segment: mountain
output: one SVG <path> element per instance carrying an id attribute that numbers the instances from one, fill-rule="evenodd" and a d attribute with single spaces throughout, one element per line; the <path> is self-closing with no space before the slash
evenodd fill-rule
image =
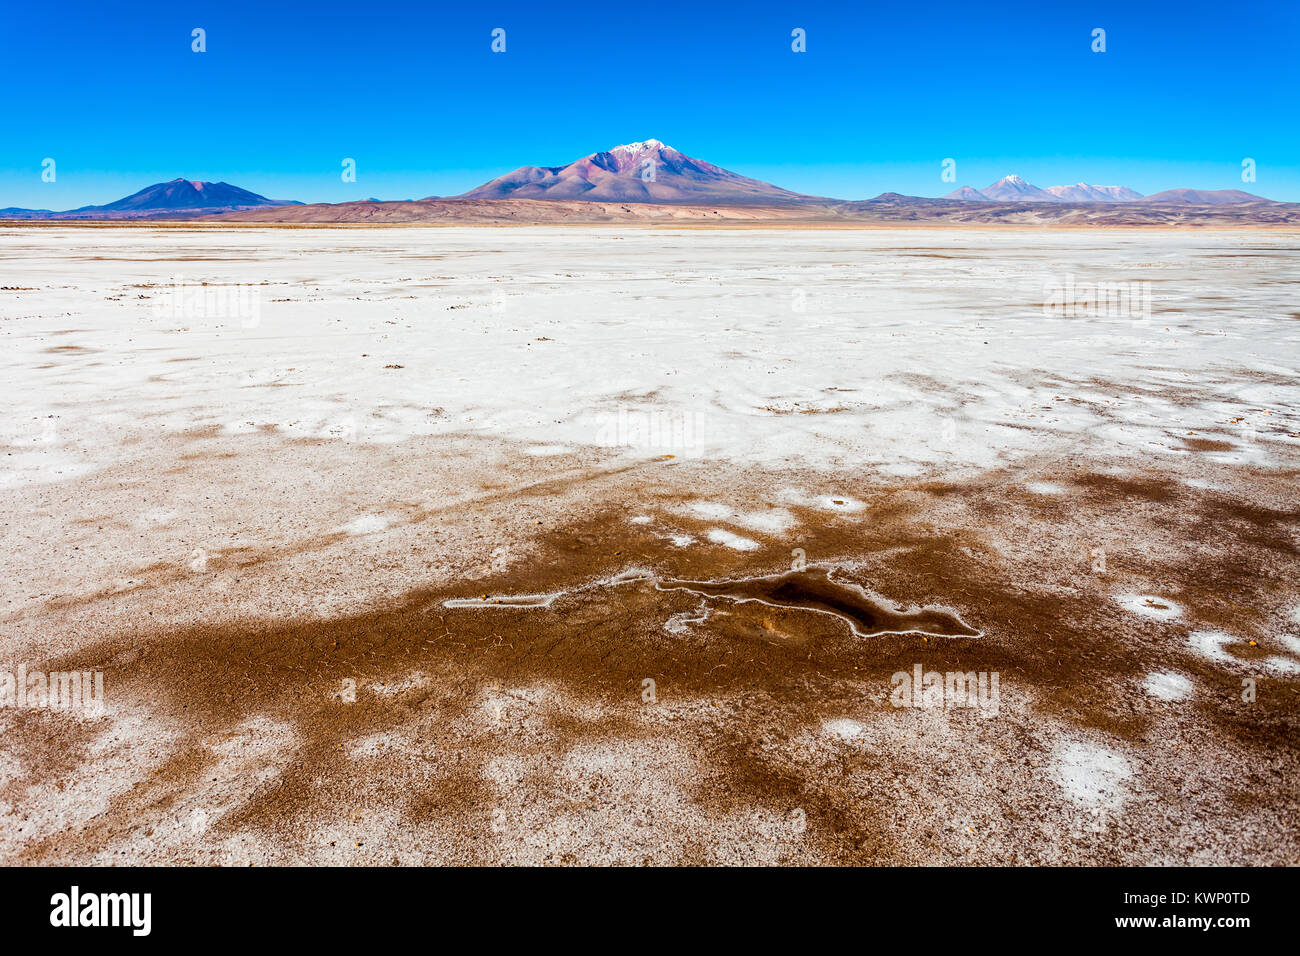
<path id="1" fill-rule="evenodd" d="M 83 208 L 105 211 L 165 210 L 191 209 L 242 208 L 280 205 L 284 204 L 224 182 L 214 183 L 178 179 L 149 186 L 129 196 L 103 206 Z"/>
<path id="2" fill-rule="evenodd" d="M 1050 192 L 1028 183 L 1020 177 L 1012 174 L 978 191 L 985 199 L 1002 202 L 1056 202 L 1061 201 Z"/>
<path id="3" fill-rule="evenodd" d="M 1081 182 L 1073 185 L 1048 186 L 1045 190 L 1061 201 L 1076 202 L 1125 202 L 1143 199 L 1142 194 L 1124 186 L 1096 186 Z"/>
<path id="4" fill-rule="evenodd" d="M 1238 190 L 1216 190 L 1172 189 L 1145 196 L 1126 186 L 1096 186 L 1081 182 L 1073 185 L 1050 186 L 1044 189 L 1028 183 L 1017 175 L 1010 175 L 981 190 L 977 190 L 964 186 L 947 195 L 943 199 L 964 201 L 1084 203 L 1129 203 L 1134 202 L 1158 204 L 1169 203 L 1211 205 L 1270 202 L 1265 198 Z"/>
<path id="5" fill-rule="evenodd" d="M 12 208 L 0 210 L 0 217 L 22 219 L 120 219 L 187 218 L 221 212 L 290 205 L 298 205 L 297 201 L 274 200 L 224 182 L 212 183 L 179 178 L 169 182 L 154 184 L 128 196 L 104 205 L 83 207 L 62 212 Z"/>
<path id="6" fill-rule="evenodd" d="M 1030 202 L 1127 202 L 1143 199 L 1142 195 L 1128 187 L 1120 186 L 1096 186 L 1081 182 L 1073 185 L 1062 185 L 1039 188 L 1014 175 L 1009 175 L 981 191 L 964 186 L 942 198 L 961 201 Z"/>
<path id="7" fill-rule="evenodd" d="M 1229 204 L 1253 202 L 1270 202 L 1263 197 L 1237 190 L 1170 189 L 1145 197 L 1145 202 L 1175 203 L 1185 203 L 1207 205 Z"/>
<path id="8" fill-rule="evenodd" d="M 825 207 L 842 208 L 857 205 L 892 205 L 899 206 L 926 205 L 936 201 L 929 198 L 905 195 L 894 192 L 884 192 L 871 199 L 855 202 L 845 202 L 830 200 L 825 203 Z"/>
<path id="9" fill-rule="evenodd" d="M 560 167 L 523 166 L 454 198 L 460 200 L 499 199 L 533 199 L 603 201 L 642 203 L 719 203 L 738 204 L 803 203 L 824 201 L 755 180 L 691 157 L 653 138 L 594 153 Z"/>
<path id="10" fill-rule="evenodd" d="M 955 200 L 985 202 L 994 201 L 979 191 L 967 186 L 963 186 L 948 194 L 942 198 Z"/>

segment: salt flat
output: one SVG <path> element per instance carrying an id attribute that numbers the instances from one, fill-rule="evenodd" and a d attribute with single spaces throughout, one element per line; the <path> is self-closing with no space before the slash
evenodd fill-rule
<path id="1" fill-rule="evenodd" d="M 792 461 L 910 475 L 1011 463 L 1018 455 L 1085 446 L 1104 453 L 1173 454 L 1187 432 L 1255 433 L 1233 458 L 1265 465 L 1298 442 L 1268 420 L 1295 404 L 1297 240 L 1293 234 L 965 231 L 652 231 L 477 228 L 348 230 L 86 229 L 11 229 L 2 234 L 7 275 L 34 291 L 7 293 L 4 370 L 17 402 L 9 426 L 17 445 L 54 427 L 79 450 L 73 469 L 91 467 L 122 432 L 147 426 L 163 431 L 209 426 L 229 432 L 265 427 L 379 443 L 425 434 L 469 433 L 552 446 L 677 444 L 712 459 L 760 464 Z M 1100 284 L 1124 292 L 1145 283 L 1147 310 L 1087 309 L 1087 291 Z M 6 484 L 41 475 L 56 458 L 17 456 L 0 478 Z M 1077 313 L 1046 305 L 1070 288 Z M 622 433 L 643 426 L 647 441 Z"/>
<path id="2" fill-rule="evenodd" d="M 1296 580 L 1300 233 L 1127 230 L 842 230 L 582 228 L 224 228 L 193 226 L 0 228 L 0 362 L 5 383 L 1 667 L 105 672 L 105 713 L 0 709 L 1 856 L 9 861 L 423 862 L 1300 862 L 1294 828 L 1300 695 Z M 855 633 L 835 615 L 658 590 L 652 581 L 769 576 L 807 562 L 884 600 L 957 616 L 981 637 Z M 894 707 L 890 675 L 924 671 L 1001 674 L 999 707 Z"/>

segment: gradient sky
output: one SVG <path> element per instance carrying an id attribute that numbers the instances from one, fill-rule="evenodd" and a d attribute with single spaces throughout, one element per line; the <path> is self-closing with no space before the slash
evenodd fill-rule
<path id="1" fill-rule="evenodd" d="M 1146 194 L 1170 187 L 1241 188 L 1275 199 L 1300 201 L 1300 2 L 1004 2 L 985 6 L 958 2 L 708 4 L 626 0 L 608 4 L 276 2 L 164 3 L 42 2 L 8 3 L 0 33 L 0 206 L 64 209 L 112 201 L 151 183 L 176 178 L 223 180 L 275 198 L 333 202 L 366 198 L 400 199 L 459 193 L 521 164 L 559 165 L 594 151 L 652 137 L 726 168 L 806 193 L 861 200 L 885 191 L 939 196 L 962 184 L 982 187 L 1012 171 L 1041 186 L 1081 181 L 1128 185 Z M 207 29 L 207 53 L 190 52 L 193 27 Z M 507 53 L 491 53 L 492 28 L 507 29 Z M 806 29 L 808 53 L 791 53 L 792 28 Z M 1094 27 L 1107 30 L 1107 53 L 1090 52 Z M 357 160 L 357 183 L 340 181 L 343 158 Z M 957 159 L 957 184 L 941 181 L 941 162 Z M 57 160 L 57 182 L 41 182 L 43 158 Z M 1257 182 L 1241 182 L 1241 161 L 1257 162 Z"/>

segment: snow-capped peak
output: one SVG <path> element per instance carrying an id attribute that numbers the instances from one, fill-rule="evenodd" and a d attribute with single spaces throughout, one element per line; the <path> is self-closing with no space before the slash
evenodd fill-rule
<path id="1" fill-rule="evenodd" d="M 611 152 L 623 152 L 632 154 L 660 149 L 670 149 L 665 144 L 656 139 L 649 139 L 649 140 L 616 146 Z"/>
<path id="2" fill-rule="evenodd" d="M 1013 185 L 1027 185 L 1026 181 L 1016 174 L 1012 174 L 1003 178 L 1002 182 Z"/>

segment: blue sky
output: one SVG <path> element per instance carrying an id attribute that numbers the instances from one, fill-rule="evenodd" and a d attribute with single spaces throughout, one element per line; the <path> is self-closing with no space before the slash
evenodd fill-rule
<path id="1" fill-rule="evenodd" d="M 463 3 L 140 3 L 10 2 L 1 29 L 0 205 L 61 209 L 111 201 L 153 182 L 176 178 L 224 180 L 276 198 L 324 201 L 456 194 L 521 164 L 558 165 L 620 143 L 655 137 L 699 158 L 798 191 L 858 200 L 886 191 L 938 196 L 954 188 L 940 179 L 943 159 L 957 159 L 957 183 L 981 187 L 1012 171 L 1041 186 L 1081 181 L 1129 185 L 1144 193 L 1177 186 L 1244 189 L 1277 199 L 1300 201 L 1300 3 L 1005 2 L 985 5 L 934 0 L 906 3 L 688 3 L 623 0 L 613 4 Z M 357 183 L 341 182 L 342 159 L 357 160 Z M 494 27 L 506 29 L 506 54 L 489 50 Z M 207 31 L 207 53 L 190 51 L 195 26 Z M 795 26 L 807 31 L 807 53 L 790 51 Z M 1257 182 L 1241 182 L 1241 161 L 1256 160 Z M 1105 54 L 1089 49 L 1097 26 L 1107 30 Z M 41 162 L 56 159 L 56 182 L 41 182 Z"/>

